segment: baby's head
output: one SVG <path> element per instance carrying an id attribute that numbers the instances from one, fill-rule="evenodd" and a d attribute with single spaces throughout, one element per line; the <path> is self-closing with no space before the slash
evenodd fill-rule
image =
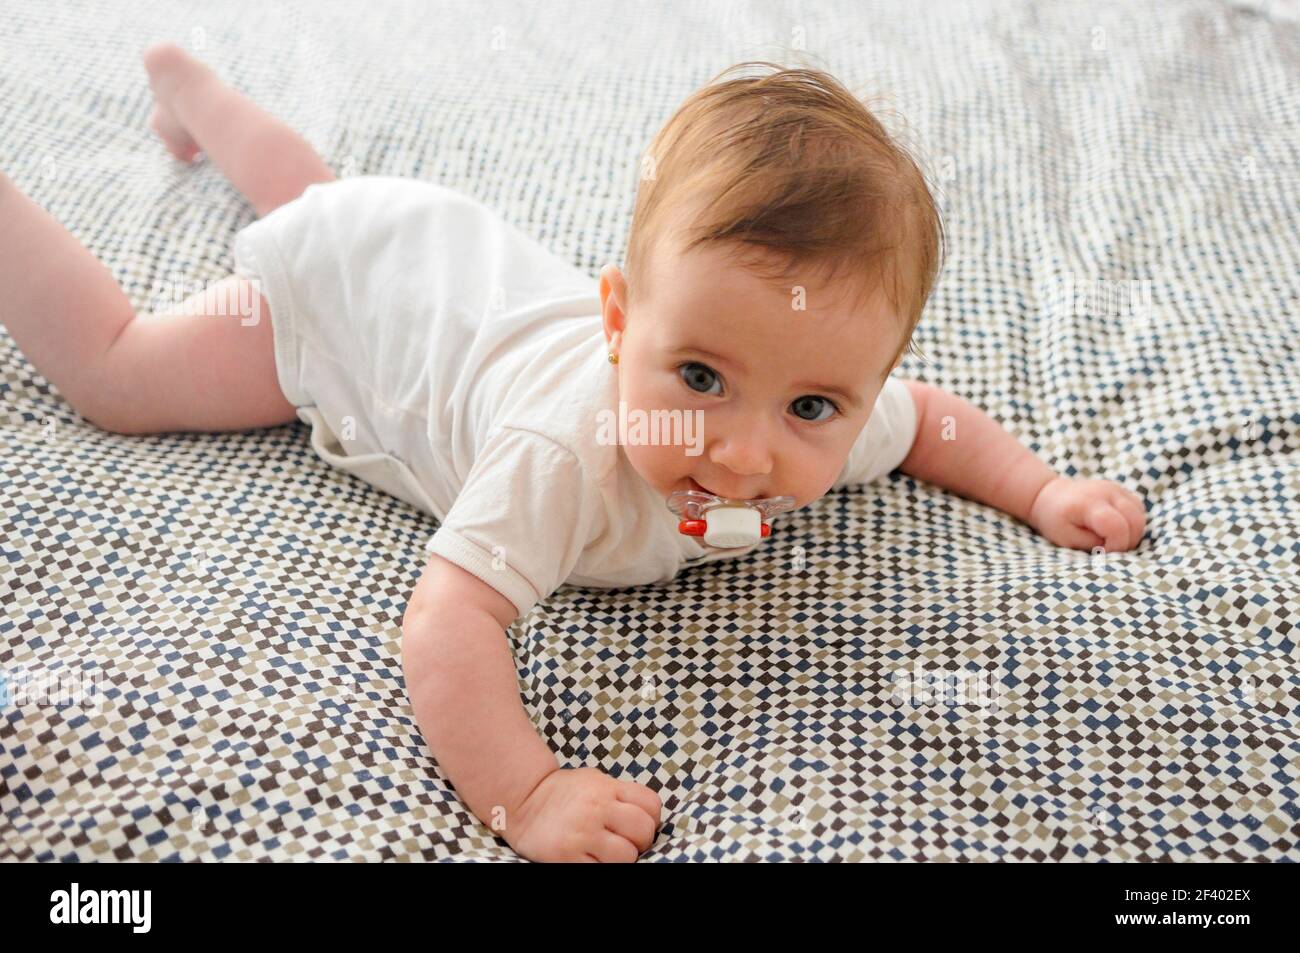
<path id="1" fill-rule="evenodd" d="M 939 270 L 944 241 L 939 214 L 919 168 L 856 97 L 824 72 L 742 62 L 689 97 L 654 139 L 644 158 L 624 270 L 610 264 L 601 272 L 600 287 L 605 333 L 617 361 L 619 395 L 631 416 L 637 411 L 702 411 L 702 447 L 628 441 L 623 449 L 636 471 L 663 495 L 694 488 L 737 499 L 790 495 L 800 507 L 825 494 L 840 473 L 889 373 L 912 346 L 911 337 Z M 753 65 L 765 70 L 759 76 L 728 76 Z"/>

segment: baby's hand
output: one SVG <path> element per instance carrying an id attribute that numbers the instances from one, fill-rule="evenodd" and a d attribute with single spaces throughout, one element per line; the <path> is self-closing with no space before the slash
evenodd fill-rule
<path id="1" fill-rule="evenodd" d="M 507 817 L 504 838 L 522 857 L 540 862 L 634 862 L 653 842 L 659 826 L 661 803 L 657 795 L 644 785 L 614 779 L 596 768 L 557 769 L 542 780 L 511 818 Z"/>
<path id="2" fill-rule="evenodd" d="M 1028 523 L 1044 537 L 1059 545 L 1071 548 L 1089 550 L 1102 545 L 1107 552 L 1124 551 L 1134 548 L 1142 538 L 1145 524 L 1145 508 L 1140 498 L 1130 491 L 1110 481 L 1077 479 L 1058 477 L 1049 482 L 1040 490 L 1031 507 Z"/>

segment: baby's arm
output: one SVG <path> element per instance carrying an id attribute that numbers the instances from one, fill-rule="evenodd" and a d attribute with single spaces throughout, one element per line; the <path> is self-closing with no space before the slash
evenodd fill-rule
<path id="1" fill-rule="evenodd" d="M 1102 545 L 1108 552 L 1132 549 L 1141 540 L 1145 523 L 1145 508 L 1140 498 L 1120 485 L 1104 480 L 1076 480 L 1060 476 L 983 411 L 954 394 L 910 379 L 906 383 L 916 403 L 919 425 L 912 449 L 899 467 L 903 472 L 1015 516 L 1058 545 L 1089 550 Z"/>
<path id="2" fill-rule="evenodd" d="M 523 856 L 538 861 L 632 861 L 652 843 L 659 824 L 660 800 L 650 789 L 630 781 L 619 781 L 594 768 L 563 769 L 533 726 L 520 701 L 515 664 L 504 631 L 518 615 L 512 603 L 482 580 L 439 556 L 433 555 L 412 595 L 403 618 L 402 657 L 407 688 L 421 732 L 441 768 L 471 811 Z"/>

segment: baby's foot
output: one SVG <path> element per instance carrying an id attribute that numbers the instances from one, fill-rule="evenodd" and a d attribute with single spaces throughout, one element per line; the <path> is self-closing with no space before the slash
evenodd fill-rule
<path id="1" fill-rule="evenodd" d="M 191 163 L 200 151 L 198 145 L 175 116 L 172 107 L 177 92 L 186 84 L 206 71 L 206 67 L 174 43 L 165 42 L 153 45 L 144 52 L 143 59 L 150 86 L 155 96 L 155 105 L 149 120 L 150 127 L 161 138 L 169 152 L 181 162 Z"/>

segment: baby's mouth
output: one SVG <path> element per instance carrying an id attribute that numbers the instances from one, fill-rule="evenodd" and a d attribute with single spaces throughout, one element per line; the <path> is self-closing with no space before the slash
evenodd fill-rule
<path id="1" fill-rule="evenodd" d="M 721 496 L 710 489 L 702 485 L 692 478 L 688 478 L 690 485 L 690 489 L 695 491 L 709 494 L 715 496 Z"/>

